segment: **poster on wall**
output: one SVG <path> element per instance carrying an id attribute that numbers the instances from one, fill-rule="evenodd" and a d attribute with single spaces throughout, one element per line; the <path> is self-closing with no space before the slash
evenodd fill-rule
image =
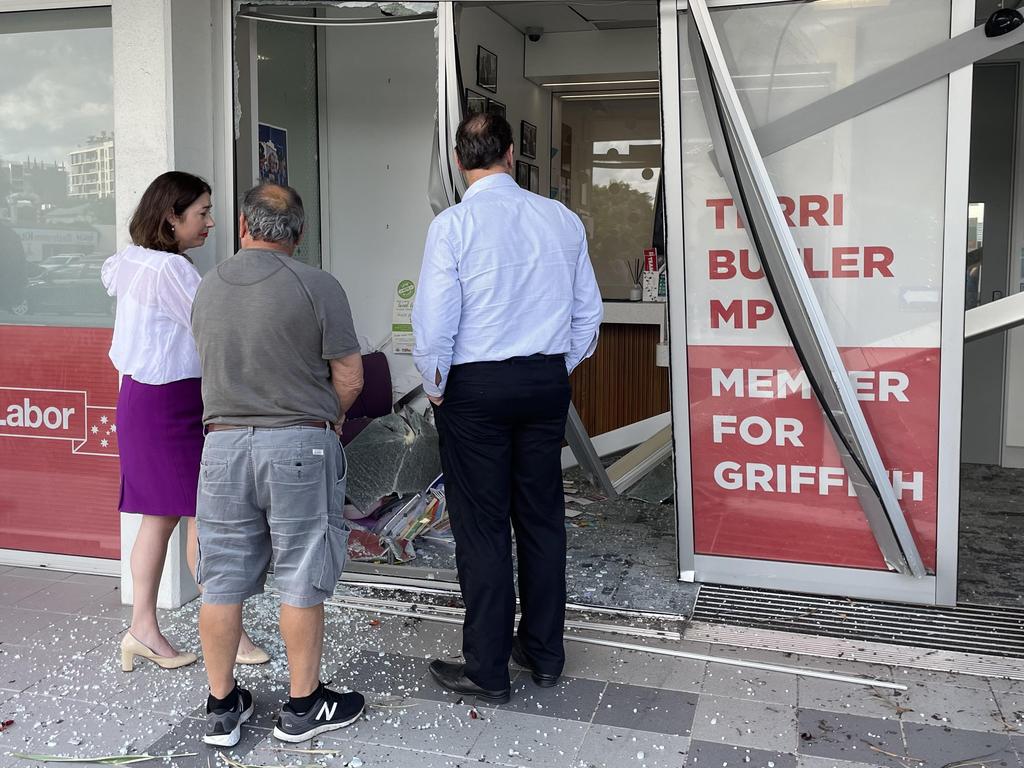
<path id="1" fill-rule="evenodd" d="M 258 166 L 260 182 L 271 182 L 285 186 L 288 186 L 288 152 L 287 129 L 278 127 L 263 123 L 258 123 Z"/>
<path id="2" fill-rule="evenodd" d="M 0 484 L 4 489 L 0 513 L 0 548 L 113 559 L 120 558 L 119 474 L 116 408 L 118 393 L 118 375 L 107 355 L 112 335 L 112 329 L 0 325 L 0 349 L 4 350 L 0 389 Z"/>
<path id="3" fill-rule="evenodd" d="M 925 565 L 934 570 L 936 550 L 941 301 L 947 109 L 947 84 L 939 81 L 765 158 L 783 212 Z M 683 141 L 689 148 L 683 164 L 685 262 L 693 527 L 696 554 L 885 570 L 884 561 L 839 456 L 808 376 L 803 370 L 737 207 L 717 169 L 699 95 L 683 93 Z M 845 85 L 839 74 L 859 71 L 848 58 L 887 44 L 893 38 L 858 36 L 857 23 L 867 17 L 853 13 L 829 27 L 819 10 L 798 22 L 814 26 L 813 46 L 783 55 L 777 67 L 791 73 L 785 90 L 738 86 L 754 130 L 767 114 L 776 118 Z M 917 45 L 948 38 L 948 14 L 912 0 L 921 12 L 900 17 Z M 779 49 L 770 34 L 733 40 L 725 34 L 727 44 L 742 45 L 748 66 L 768 70 Z M 742 29 L 784 29 L 785 9 L 767 8 L 747 14 Z M 837 38 L 862 40 L 858 49 L 840 45 Z"/>
<path id="4" fill-rule="evenodd" d="M 395 353 L 404 354 L 412 354 L 415 339 L 413 334 L 412 313 L 416 289 L 415 283 L 411 280 L 405 279 L 399 282 L 397 286 L 393 305 L 392 328 L 392 348 Z"/>

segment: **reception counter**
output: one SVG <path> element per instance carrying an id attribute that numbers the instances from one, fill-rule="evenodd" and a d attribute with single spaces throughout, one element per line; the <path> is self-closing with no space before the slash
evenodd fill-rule
<path id="1" fill-rule="evenodd" d="M 595 354 L 579 366 L 572 374 L 573 401 L 589 434 L 593 436 L 669 411 L 669 390 L 668 369 L 658 365 L 658 347 L 665 337 L 668 304 L 606 300 L 600 338 Z"/>

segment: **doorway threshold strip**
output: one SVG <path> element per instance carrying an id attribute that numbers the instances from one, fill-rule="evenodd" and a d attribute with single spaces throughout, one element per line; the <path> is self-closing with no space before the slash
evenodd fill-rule
<path id="1" fill-rule="evenodd" d="M 456 596 L 461 602 L 461 591 L 457 580 L 450 583 L 440 581 L 411 579 L 398 579 L 387 576 L 366 578 L 364 574 L 358 576 L 343 576 L 340 583 L 345 586 L 395 594 L 407 593 L 411 594 L 442 595 Z M 626 619 L 648 619 L 669 622 L 686 622 L 689 615 L 630 608 L 612 607 L 578 603 L 566 602 L 566 610 L 587 614 L 601 614 Z M 402 602 L 415 602 L 409 598 Z"/>
<path id="2" fill-rule="evenodd" d="M 331 605 L 361 610 L 373 610 L 377 608 L 403 608 L 408 615 L 428 614 L 432 616 L 447 616 L 457 618 L 460 625 L 465 615 L 465 609 L 461 607 L 420 602 L 344 596 L 326 602 Z M 611 634 L 620 634 L 634 637 L 678 641 L 682 640 L 682 634 L 678 631 L 638 626 L 630 626 L 581 620 L 567 619 L 564 624 L 567 629 L 589 631 Z"/>
<path id="3" fill-rule="evenodd" d="M 1017 609 L 969 605 L 946 608 L 805 595 L 750 588 L 703 584 L 698 596 L 692 619 L 695 624 L 724 624 L 757 629 L 837 638 L 866 643 L 888 644 L 984 657 L 1005 657 L 1024 660 L 1024 613 Z"/>
<path id="4" fill-rule="evenodd" d="M 730 666 L 763 670 L 865 686 L 903 691 L 908 690 L 906 685 L 875 679 L 845 675 L 798 667 L 793 667 L 683 651 L 656 645 L 642 645 L 580 635 L 567 632 L 563 637 L 568 641 L 665 656 L 722 664 Z M 460 625 L 464 622 L 461 616 L 433 611 L 434 606 L 417 606 L 427 610 L 410 610 L 411 605 L 394 601 L 395 607 L 381 605 L 386 601 L 378 601 L 377 605 L 365 604 L 344 599 L 325 600 L 325 605 L 333 607 L 379 614 L 421 619 L 442 623 Z"/>

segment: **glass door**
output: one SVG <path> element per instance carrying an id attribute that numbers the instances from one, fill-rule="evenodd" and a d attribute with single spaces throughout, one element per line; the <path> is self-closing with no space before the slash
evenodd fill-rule
<path id="1" fill-rule="evenodd" d="M 948 311 L 947 294 L 963 302 L 962 237 L 956 253 L 956 276 L 945 270 L 957 232 L 947 222 L 947 210 L 965 210 L 966 138 L 955 131 L 956 116 L 969 107 L 960 81 L 943 73 L 906 92 L 871 98 L 886 70 L 947 40 L 964 25 L 951 3 L 913 0 L 898 4 L 774 3 L 708 7 L 703 0 L 678 10 L 673 2 L 662 4 L 663 62 L 675 63 L 676 82 L 665 85 L 666 145 L 678 142 L 679 155 L 665 158 L 670 179 L 673 158 L 681 180 L 669 190 L 670 280 L 677 262 L 685 277 L 685 306 L 670 306 L 673 334 L 686 339 L 686 348 L 673 350 L 673 385 L 679 495 L 682 576 L 725 583 L 923 602 L 937 601 L 937 578 L 952 547 L 954 581 L 958 452 L 941 437 L 959 423 L 959 359 L 947 349 L 962 346 L 962 329 Z"/>

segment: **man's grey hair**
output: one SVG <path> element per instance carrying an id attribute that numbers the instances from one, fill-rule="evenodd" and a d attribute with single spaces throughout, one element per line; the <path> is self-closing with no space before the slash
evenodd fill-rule
<path id="1" fill-rule="evenodd" d="M 266 182 L 255 186 L 246 193 L 243 201 L 242 212 L 246 220 L 249 232 L 254 239 L 266 242 L 292 246 L 297 244 L 303 230 L 305 217 L 302 201 L 298 193 L 293 188 Z"/>

